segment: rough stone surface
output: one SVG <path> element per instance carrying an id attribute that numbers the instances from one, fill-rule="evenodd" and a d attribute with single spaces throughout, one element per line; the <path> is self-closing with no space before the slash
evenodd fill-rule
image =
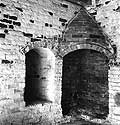
<path id="1" fill-rule="evenodd" d="M 78 50 L 73 52 L 72 52 L 64 57 L 63 62 L 63 68 L 62 87 L 62 104 L 63 114 L 68 114 L 71 112 L 75 112 L 75 110 L 79 114 L 83 113 L 88 115 L 94 118 L 106 118 L 109 112 L 109 102 L 108 83 L 108 70 L 107 61 L 106 57 L 95 51 L 91 50 Z"/>
<path id="2" fill-rule="evenodd" d="M 61 89 L 62 77 L 62 69 L 63 57 L 70 52 L 79 49 L 88 49 L 99 50 L 99 52 L 104 53 L 110 57 L 109 51 L 104 51 L 103 47 L 96 47 L 96 45 L 87 44 L 85 43 L 81 45 L 74 43 L 68 43 L 61 38 L 70 20 L 77 14 L 81 7 L 80 4 L 75 4 L 71 2 L 67 2 L 72 0 L 69 0 L 22 0 L 18 1 L 14 0 L 1 0 L 0 3 L 0 36 L 0 115 L 0 119 L 2 124 L 13 124 L 20 123 L 24 121 L 25 123 L 37 121 L 37 120 L 28 121 L 29 117 L 28 114 L 32 114 L 30 118 L 34 116 L 34 112 L 40 109 L 40 113 L 43 114 L 43 122 L 47 114 L 47 118 L 53 121 L 57 113 L 57 117 L 61 116 L 61 97 L 62 93 Z M 55 104 L 46 104 L 42 106 L 41 103 L 38 107 L 32 108 L 35 110 L 30 110 L 32 113 L 28 113 L 30 108 L 25 107 L 24 97 L 25 77 L 25 53 L 34 47 L 38 47 L 49 48 L 54 54 L 56 58 L 55 61 L 55 81 L 56 85 L 55 98 Z M 97 0 L 97 5 L 91 6 L 86 6 L 87 11 L 92 14 L 97 21 L 104 32 L 108 37 L 109 41 L 112 45 L 116 45 L 117 49 L 114 61 L 110 62 L 110 68 L 108 71 L 109 99 L 109 113 L 108 120 L 114 125 L 120 125 L 120 109 L 117 101 L 116 95 L 120 90 L 120 41 L 120 0 L 113 0 Z M 72 37 L 80 40 L 84 38 L 85 34 L 79 33 L 81 34 L 73 34 Z M 87 41 L 90 38 L 96 40 L 93 42 L 98 42 L 96 39 L 97 35 L 88 35 Z M 88 28 L 89 32 L 94 32 L 92 28 Z M 77 25 L 79 27 L 84 22 L 79 22 Z M 23 120 L 24 115 L 27 120 Z M 49 114 L 53 112 L 52 116 Z M 19 117 L 16 116 L 18 112 Z M 83 28 L 81 32 L 84 32 Z M 35 116 L 39 119 L 38 116 L 38 115 Z M 72 24 L 76 25 L 76 23 Z M 7 32 L 3 32 L 6 30 Z M 52 106 L 52 110 L 50 110 Z"/>

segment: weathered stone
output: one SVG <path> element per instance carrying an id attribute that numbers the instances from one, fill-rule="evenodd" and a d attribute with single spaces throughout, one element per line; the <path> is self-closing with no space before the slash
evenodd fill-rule
<path id="1" fill-rule="evenodd" d="M 110 122 L 114 119 L 120 124 L 119 119 L 120 119 L 119 112 L 119 106 L 115 102 L 114 98 L 116 93 L 119 93 L 120 89 L 120 68 L 119 70 L 120 64 L 119 60 L 120 54 L 120 43 L 119 30 L 120 32 L 119 19 L 120 15 L 119 10 L 119 0 L 109 1 L 111 0 L 103 0 L 97 1 L 97 5 L 82 7 L 80 1 L 76 0 L 57 1 L 53 0 L 38 0 L 29 0 L 16 2 L 15 0 L 1 0 L 0 7 L 0 13 L 1 21 L 6 21 L 0 24 L 0 32 L 1 36 L 0 47 L 0 90 L 0 112 L 3 116 L 0 116 L 0 121 L 6 121 L 5 125 L 10 124 L 22 124 L 23 122 L 26 124 L 32 124 L 36 123 L 37 119 L 40 120 L 40 116 L 43 118 L 40 124 L 47 124 L 43 121 L 47 120 L 52 124 L 51 120 L 56 120 L 53 118 L 57 118 L 62 115 L 61 106 L 61 96 L 63 96 L 62 85 L 62 69 L 63 63 L 62 63 L 64 56 L 72 51 L 78 50 L 85 50 L 84 49 L 97 51 L 103 55 L 107 55 L 110 59 L 113 58 L 112 65 L 108 64 L 110 66 L 108 78 L 109 91 L 104 91 L 107 87 L 98 83 L 94 84 L 94 79 L 92 84 L 89 83 L 87 87 L 83 86 L 83 90 L 78 92 L 83 92 L 82 100 L 88 99 L 88 94 L 93 95 L 92 101 L 96 101 L 98 105 L 91 106 L 86 104 L 85 103 L 83 107 L 86 105 L 86 111 L 89 115 L 88 108 L 93 109 L 92 114 L 98 113 L 99 105 L 103 105 L 99 99 L 102 100 L 106 92 L 109 92 L 109 110 Z M 45 47 L 50 49 L 54 53 L 56 58 L 55 61 L 56 65 L 55 72 L 55 79 L 56 88 L 54 92 L 55 98 L 55 104 L 34 105 L 34 108 L 29 107 L 25 107 L 24 97 L 25 77 L 26 70 L 25 63 L 25 53 L 35 47 Z M 87 70 L 87 62 L 91 61 L 95 62 L 94 58 L 97 56 L 91 56 L 93 57 L 83 55 L 83 58 L 76 61 L 75 62 L 76 58 L 71 57 L 72 62 L 75 64 L 67 75 L 68 75 L 75 70 L 76 63 L 80 61 L 85 62 L 82 69 L 81 73 L 85 72 L 88 73 L 90 68 L 90 74 L 100 75 L 105 74 L 101 71 L 107 70 L 96 66 L 96 64 L 100 65 L 105 65 L 108 61 L 103 64 L 102 60 L 95 63 L 91 63 L 92 67 L 91 65 Z M 95 2 L 95 0 L 87 0 L 86 3 L 87 5 Z M 73 20 L 75 15 L 77 17 L 74 22 L 72 27 L 69 23 Z M 102 96 L 99 92 L 95 94 L 95 90 L 103 90 Z M 116 49 L 112 46 L 113 52 L 111 50 L 111 44 L 116 44 Z M 95 116 L 98 117 L 103 117 L 102 114 L 98 115 L 104 111 L 99 111 L 101 112 Z M 94 18 L 86 11 L 88 10 L 92 15 L 92 13 L 96 15 Z M 88 92 L 84 92 L 84 88 L 89 88 Z M 35 78 L 40 78 L 40 75 L 34 75 Z M 46 76 L 42 76 L 41 80 L 45 80 Z M 15 22 L 13 26 L 9 21 Z M 46 61 L 43 61 L 42 65 L 46 64 Z M 85 78 L 81 78 L 85 84 Z M 66 82 L 66 88 L 70 85 Z M 49 23 L 46 28 L 45 23 Z M 76 39 L 71 37 L 75 35 Z M 83 75 L 86 77 L 91 75 Z M 100 79 L 104 81 L 104 77 Z M 69 98 L 65 98 L 66 102 Z M 106 102 L 107 98 L 102 102 Z M 30 123 L 31 116 L 33 118 Z M 83 61 L 87 59 L 90 61 Z M 115 120 L 113 123 L 116 125 Z M 105 37 L 105 40 L 101 39 Z M 100 89 L 96 89 L 100 86 Z M 94 87 L 91 90 L 90 87 Z M 69 95 L 70 91 L 67 91 Z M 92 104 L 89 101 L 88 104 Z M 85 111 L 81 112 L 85 114 Z M 74 97 L 76 98 L 77 93 Z M 25 117 L 27 120 L 24 121 Z M 113 53 L 115 55 L 110 55 Z M 74 72 L 72 78 L 75 74 Z M 73 106 L 74 104 L 70 102 Z M 38 116 L 38 111 L 40 112 Z M 106 34 L 108 35 L 106 38 Z M 81 75 L 79 78 L 83 76 Z"/>
<path id="2" fill-rule="evenodd" d="M 95 114 L 97 118 L 107 117 L 108 112 L 108 80 L 107 82 L 108 72 L 107 66 L 106 63 L 103 67 L 102 62 L 104 65 L 105 59 L 106 61 L 105 57 L 102 57 L 102 55 L 91 50 L 82 50 L 77 51 L 79 50 L 72 52 L 65 56 L 63 62 L 63 78 L 62 76 L 63 81 L 62 92 L 63 90 L 62 100 L 63 114 L 65 115 L 71 111 L 69 110 L 73 110 L 76 111 L 82 109 L 86 110 L 85 108 L 89 108 L 87 110 L 89 110 L 92 114 L 93 112 L 93 117 Z M 104 94 L 105 91 L 107 95 L 101 96 L 100 96 L 98 96 L 102 94 L 102 91 L 104 95 L 105 93 Z M 102 108 L 102 104 L 104 102 L 103 106 Z M 89 109 L 92 108 L 93 107 L 93 109 Z M 84 105 L 86 104 L 87 106 Z M 106 103 L 105 101 L 106 99 Z M 93 106 L 92 105 L 93 102 Z"/>

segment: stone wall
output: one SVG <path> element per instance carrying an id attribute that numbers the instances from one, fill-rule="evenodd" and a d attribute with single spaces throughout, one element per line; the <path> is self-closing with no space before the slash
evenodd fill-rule
<path id="1" fill-rule="evenodd" d="M 56 71 L 55 82 L 57 86 L 56 88 L 55 97 L 55 102 L 53 107 L 56 108 L 55 112 L 59 111 L 59 115 L 61 118 L 61 109 L 59 105 L 60 104 L 61 94 L 61 87 L 60 83 L 61 79 L 61 72 L 62 60 L 57 56 L 58 52 L 58 40 L 59 42 L 62 35 L 62 31 L 64 30 L 66 22 L 72 18 L 75 14 L 74 13 L 79 10 L 79 6 L 71 4 L 71 3 L 60 0 L 61 1 L 55 0 L 22 0 L 18 1 L 12 0 L 1 0 L 0 3 L 0 82 L 1 80 L 0 89 L 0 115 L 9 120 L 9 115 L 13 114 L 15 117 L 15 114 L 20 112 L 25 109 L 24 95 L 25 79 L 25 53 L 29 51 L 29 49 L 36 47 L 34 46 L 48 48 L 55 54 L 56 58 Z M 44 108 L 45 106 L 40 105 L 40 107 L 45 109 L 47 114 L 47 108 Z"/>
<path id="2" fill-rule="evenodd" d="M 109 112 L 109 118 L 112 123 L 115 124 L 115 125 L 120 123 L 120 113 L 119 115 L 120 110 L 118 102 L 119 98 L 119 93 L 120 89 L 119 84 L 120 83 L 119 76 L 120 73 L 119 68 L 120 61 L 119 61 L 120 56 L 119 52 L 120 53 L 119 49 L 120 43 L 120 25 L 120 1 L 118 0 L 113 1 L 111 0 L 100 0 L 99 3 L 96 8 L 97 13 L 96 18 L 97 21 L 100 22 L 101 26 L 103 30 L 109 37 L 109 40 L 110 38 L 113 45 L 114 43 L 117 47 L 117 56 L 116 60 L 110 68 L 109 73 L 109 106 L 110 107 Z"/>
<path id="3" fill-rule="evenodd" d="M 23 98 L 25 83 L 25 53 L 29 51 L 32 48 L 36 47 L 40 47 L 49 48 L 53 52 L 56 57 L 56 72 L 55 79 L 56 85 L 55 100 L 55 104 L 47 106 L 47 104 L 43 106 L 41 104 L 39 108 L 44 112 L 44 108 L 47 114 L 51 110 L 46 107 L 52 107 L 51 113 L 55 107 L 55 113 L 61 115 L 61 110 L 60 106 L 61 98 L 61 87 L 62 65 L 62 60 L 61 56 L 65 56 L 65 50 L 63 54 L 59 54 L 61 46 L 58 45 L 62 40 L 62 34 L 69 21 L 74 17 L 79 10 L 81 6 L 62 0 L 19 0 L 21 1 L 13 0 L 1 0 L 0 3 L 0 82 L 1 80 L 0 89 L 0 110 L 1 116 L 7 116 L 3 118 L 9 119 L 7 115 L 19 113 L 25 109 L 25 103 Z M 94 16 L 104 32 L 108 35 L 112 45 L 114 43 L 117 47 L 117 59 L 116 57 L 117 62 L 112 63 L 110 68 L 108 77 L 109 83 L 109 120 L 114 123 L 119 123 L 120 118 L 119 114 L 120 110 L 119 105 L 119 90 L 120 92 L 119 85 L 119 67 L 120 53 L 119 49 L 120 43 L 119 45 L 120 33 L 119 34 L 120 27 L 119 23 L 120 11 L 120 4 L 119 0 L 111 1 L 113 0 L 100 0 L 96 6 L 88 7 L 87 6 L 87 10 Z M 77 47 L 74 47 L 68 51 L 85 48 L 78 45 Z M 89 44 L 87 47 L 90 48 Z"/>

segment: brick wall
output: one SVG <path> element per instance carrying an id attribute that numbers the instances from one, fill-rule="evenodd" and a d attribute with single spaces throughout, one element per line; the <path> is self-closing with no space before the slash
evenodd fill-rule
<path id="1" fill-rule="evenodd" d="M 79 10 L 79 6 L 78 5 L 74 5 L 68 2 L 55 0 L 50 1 L 46 0 L 39 0 L 41 1 L 33 0 L 35 1 L 29 0 L 30 1 L 24 0 L 19 1 L 9 0 L 1 0 L 0 3 L 0 82 L 1 80 L 0 89 L 0 112 L 2 116 L 18 113 L 19 112 L 25 108 L 25 104 L 23 94 L 24 96 L 25 78 L 25 53 L 29 51 L 29 49 L 33 48 L 34 46 L 47 48 L 51 49 L 55 56 L 58 54 L 58 41 L 60 41 L 60 37 L 62 36 L 62 32 L 65 27 L 66 23 L 75 15 L 74 13 Z M 55 80 L 57 85 L 55 97 L 55 102 L 57 105 L 60 104 L 61 93 L 60 89 L 61 89 L 60 83 L 61 75 L 60 71 L 61 73 L 60 67 L 62 66 L 61 61 L 58 56 L 56 59 L 56 73 Z M 56 107 L 56 111 L 59 111 L 59 116 L 61 116 L 60 107 L 61 106 L 53 106 L 54 108 Z"/>
<path id="2" fill-rule="evenodd" d="M 111 107 L 109 111 L 109 118 L 112 123 L 116 125 L 117 124 L 119 124 L 120 117 L 119 112 L 120 112 L 119 105 L 120 104 L 116 103 L 119 97 L 119 90 L 120 92 L 119 83 L 120 83 L 119 76 L 119 62 L 120 55 L 119 57 L 120 50 L 119 52 L 120 38 L 120 33 L 119 35 L 120 28 L 120 24 L 119 26 L 120 18 L 119 20 L 120 14 L 120 9 L 119 11 L 120 5 L 120 1 L 118 0 L 112 1 L 104 0 L 100 0 L 98 5 L 97 6 L 96 10 L 97 10 L 96 20 L 99 22 L 100 22 L 102 28 L 105 33 L 108 34 L 109 38 L 109 40 L 110 38 L 113 45 L 114 43 L 117 47 L 117 55 L 116 62 L 112 65 L 110 66 L 109 75 L 109 107 Z"/>
<path id="3" fill-rule="evenodd" d="M 107 62 L 108 64 L 107 58 L 100 53 L 97 52 L 92 50 L 88 50 L 84 49 L 85 50 L 78 50 L 70 53 L 64 57 L 63 62 L 63 67 L 62 86 L 62 104 L 63 114 L 68 114 L 73 112 L 77 112 L 80 115 L 82 113 L 87 115 L 93 118 L 105 119 L 108 116 L 109 112 L 109 102 L 108 83 L 108 67 Z M 85 112 L 81 112 L 83 111 L 85 111 Z"/>
<path id="4" fill-rule="evenodd" d="M 59 116 L 61 116 L 61 110 L 60 106 L 61 98 L 61 92 L 62 62 L 62 57 L 69 52 L 78 49 L 87 48 L 102 51 L 104 50 L 100 48 L 96 48 L 96 46 L 86 45 L 76 45 L 75 43 L 71 46 L 67 46 L 72 44 L 67 43 L 63 44 L 59 44 L 62 40 L 62 34 L 65 28 L 71 19 L 76 15 L 80 8 L 80 6 L 61 0 L 38 0 L 40 1 L 34 0 L 22 0 L 18 1 L 12 0 L 1 0 L 0 3 L 0 82 L 1 80 L 0 89 L 0 112 L 2 116 L 5 116 L 12 113 L 13 115 L 17 112 L 19 112 L 25 108 L 25 103 L 23 97 L 24 90 L 25 84 L 25 54 L 30 49 L 34 47 L 40 47 L 49 48 L 53 52 L 56 57 L 56 69 L 55 81 L 57 86 L 55 94 L 55 104 L 51 105 L 52 109 L 55 108 L 57 113 L 59 112 Z M 97 7 L 87 7 L 87 10 L 95 17 L 102 29 L 109 37 L 111 43 L 117 45 L 117 63 L 113 63 L 109 71 L 109 95 L 110 99 L 109 108 L 110 106 L 109 117 L 113 123 L 119 120 L 119 113 L 116 111 L 119 110 L 119 102 L 117 101 L 119 97 L 119 54 L 119 39 L 120 39 L 119 35 L 119 31 L 120 27 L 118 21 L 119 23 L 120 11 L 120 4 L 119 0 L 112 1 L 104 0 L 100 0 L 96 6 Z M 40 109 L 43 108 L 48 112 L 48 109 L 44 106 L 40 105 Z M 113 80 L 113 76 L 116 78 L 116 80 Z"/>

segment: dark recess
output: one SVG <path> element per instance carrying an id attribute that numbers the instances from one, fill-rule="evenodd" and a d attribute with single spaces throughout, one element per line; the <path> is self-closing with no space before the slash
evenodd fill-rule
<path id="1" fill-rule="evenodd" d="M 31 38 L 31 42 L 40 41 L 42 40 L 39 38 Z"/>
<path id="2" fill-rule="evenodd" d="M 95 13 L 91 13 L 91 15 L 97 15 L 97 12 L 93 12 Z"/>
<path id="3" fill-rule="evenodd" d="M 61 6 L 65 8 L 68 8 L 68 5 L 61 3 Z"/>
<path id="4" fill-rule="evenodd" d="M 31 23 L 34 23 L 34 20 L 30 20 Z"/>
<path id="5" fill-rule="evenodd" d="M 1 33 L 0 34 L 0 38 L 5 38 L 5 34 Z"/>
<path id="6" fill-rule="evenodd" d="M 92 0 L 65 0 L 74 4 L 81 5 L 79 4 L 92 5 Z"/>
<path id="7" fill-rule="evenodd" d="M 65 26 L 65 23 L 62 23 L 62 26 Z"/>
<path id="8" fill-rule="evenodd" d="M 2 3 L 0 3 L 0 7 L 6 7 L 6 5 Z"/>
<path id="9" fill-rule="evenodd" d="M 9 14 L 9 19 L 16 20 L 17 20 L 17 17 L 15 16 L 10 16 Z"/>
<path id="10" fill-rule="evenodd" d="M 51 12 L 47 12 L 52 16 L 53 16 L 53 13 Z"/>
<path id="11" fill-rule="evenodd" d="M 21 26 L 21 24 L 22 23 L 18 22 L 13 21 L 13 24 L 17 26 Z"/>
<path id="12" fill-rule="evenodd" d="M 117 9 L 113 9 L 113 11 L 120 12 L 120 7 L 119 5 Z"/>
<path id="13" fill-rule="evenodd" d="M 93 50 L 81 49 L 83 50 L 78 50 L 71 52 L 63 57 L 63 70 L 62 75 L 63 73 L 62 80 L 62 98 L 61 102 L 63 115 L 74 115 L 74 113 L 78 114 L 79 115 L 84 114 L 88 116 L 90 116 L 90 118 L 95 118 L 106 119 L 109 113 L 109 100 L 108 81 L 108 63 L 107 65 L 108 60 L 106 56 L 103 54 Z"/>
<path id="14" fill-rule="evenodd" d="M 23 12 L 22 8 L 17 7 L 15 8 L 19 10 L 19 11 Z"/>
<path id="15" fill-rule="evenodd" d="M 104 4 L 97 4 L 96 7 L 100 7 Z"/>
<path id="16" fill-rule="evenodd" d="M 0 23 L 0 27 L 3 28 L 7 28 L 7 25 L 6 25 L 2 23 Z"/>
<path id="17" fill-rule="evenodd" d="M 105 4 L 111 3 L 110 2 L 110 1 L 106 1 Z"/>
<path id="18" fill-rule="evenodd" d="M 62 18 L 59 18 L 59 21 L 63 22 L 67 22 L 67 20 Z"/>
<path id="19" fill-rule="evenodd" d="M 79 12 L 75 11 L 74 14 L 77 14 Z"/>
<path id="20" fill-rule="evenodd" d="M 90 34 L 89 37 L 92 38 L 100 38 L 104 39 L 106 37 L 102 36 L 93 34 Z"/>
<path id="21" fill-rule="evenodd" d="M 50 24 L 50 27 L 52 27 L 52 24 Z"/>
<path id="22" fill-rule="evenodd" d="M 79 38 L 84 36 L 81 34 L 75 34 L 71 36 L 74 38 Z"/>
<path id="23" fill-rule="evenodd" d="M 10 30 L 11 29 L 14 29 L 14 26 L 13 25 L 9 25 Z"/>
<path id="24" fill-rule="evenodd" d="M 33 37 L 33 34 L 23 32 L 23 35 L 27 37 Z"/>
<path id="25" fill-rule="evenodd" d="M 4 17 L 7 18 L 10 16 L 7 14 L 3 14 Z"/>
<path id="26" fill-rule="evenodd" d="M 47 23 L 45 23 L 45 26 L 48 27 L 50 25 Z"/>
<path id="27" fill-rule="evenodd" d="M 3 31 L 6 33 L 8 33 L 8 30 L 6 29 Z"/>
<path id="28" fill-rule="evenodd" d="M 43 56 L 38 49 L 33 49 L 31 50 L 25 54 L 25 56 L 26 72 L 25 83 L 24 100 L 26 104 L 26 106 L 38 104 L 50 103 L 52 101 L 50 100 L 49 100 L 48 96 L 46 91 L 45 91 L 47 87 L 47 83 L 45 82 L 44 84 L 44 82 L 46 79 L 47 78 L 41 75 L 41 69 L 42 71 L 41 66 L 45 64 L 41 64 L 41 61 L 43 57 L 41 56 Z"/>
<path id="29" fill-rule="evenodd" d="M 11 20 L 5 19 L 1 19 L 0 21 L 3 22 L 11 24 L 13 22 Z"/>
<path id="30" fill-rule="evenodd" d="M 2 60 L 2 64 L 12 64 L 14 62 L 12 61 L 6 60 Z"/>

